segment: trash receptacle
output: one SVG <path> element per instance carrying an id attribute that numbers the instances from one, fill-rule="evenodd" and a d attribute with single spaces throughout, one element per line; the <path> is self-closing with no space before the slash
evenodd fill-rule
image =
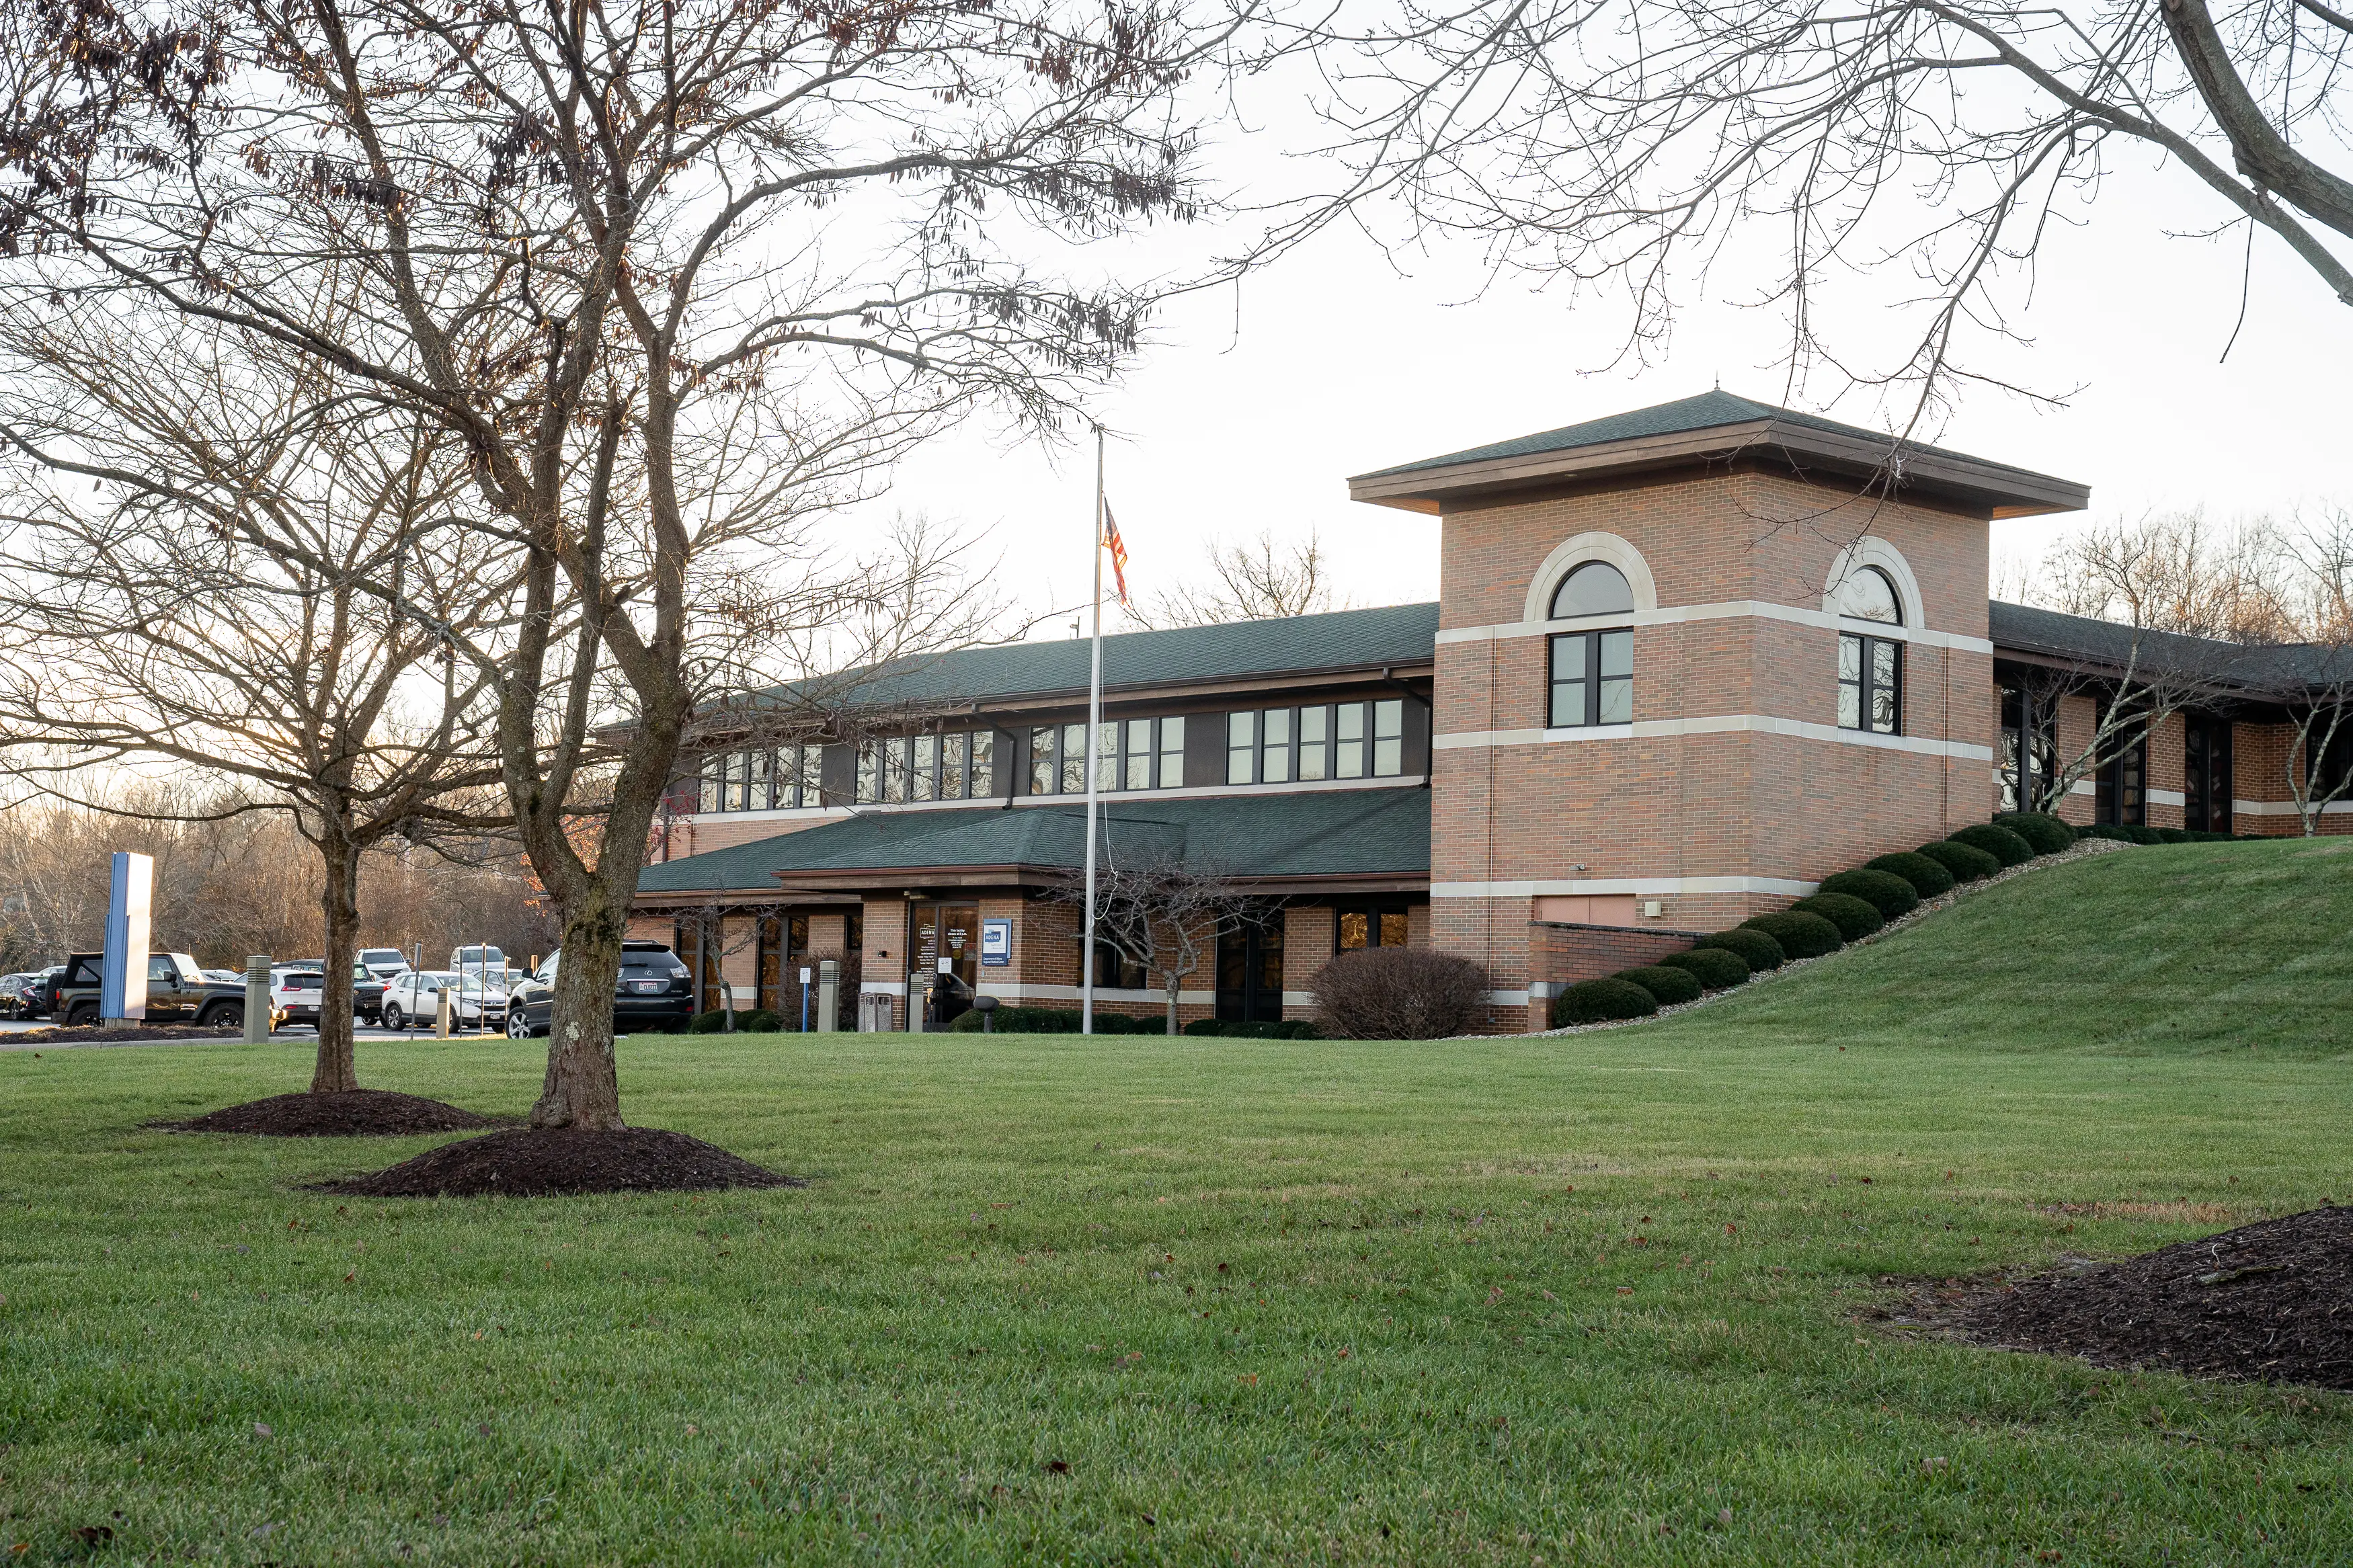
<path id="1" fill-rule="evenodd" d="M 894 999 L 885 992 L 867 992 L 860 994 L 859 1000 L 859 1027 L 861 1032 L 888 1032 L 892 1029 L 894 1019 Z"/>

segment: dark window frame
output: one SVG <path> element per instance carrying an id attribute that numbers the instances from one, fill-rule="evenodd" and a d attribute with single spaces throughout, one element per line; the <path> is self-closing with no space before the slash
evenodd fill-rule
<path id="1" fill-rule="evenodd" d="M 1356 901 L 1334 906 L 1334 950 L 1335 953 L 1374 947 L 1410 945 L 1410 906 L 1401 902 Z M 1365 941 L 1354 942 L 1348 941 L 1351 916 L 1363 920 Z M 1394 943 L 1387 940 L 1393 931 L 1398 939 Z"/>
<path id="2" fill-rule="evenodd" d="M 1546 659 L 1546 717 L 1548 729 L 1597 728 L 1633 722 L 1632 688 L 1634 678 L 1630 626 L 1608 626 L 1552 633 L 1547 638 Z M 1571 680 L 1558 676 L 1561 647 L 1574 642 L 1583 645 L 1584 673 Z M 1627 666 L 1623 674 L 1610 675 L 1603 671 L 1605 639 L 1623 638 Z M 1606 687 L 1622 688 L 1625 699 L 1625 718 L 1604 718 L 1607 702 Z M 1564 718 L 1563 688 L 1572 686 L 1582 688 L 1578 700 L 1583 712 Z"/>
<path id="3" fill-rule="evenodd" d="M 1836 727 L 1854 732 L 1900 736 L 1905 733 L 1905 640 L 1843 629 L 1839 634 L 1841 642 L 1837 682 L 1841 700 Z M 1873 697 L 1883 690 L 1890 699 L 1889 722 L 1884 728 L 1874 721 Z M 1877 677 L 1877 652 L 1889 649 L 1894 666 L 1892 679 L 1883 684 Z M 1857 678 L 1850 681 L 1845 673 L 1845 653 L 1848 643 L 1858 645 Z M 1851 690 L 1856 694 L 1856 722 L 1848 723 L 1842 697 Z"/>

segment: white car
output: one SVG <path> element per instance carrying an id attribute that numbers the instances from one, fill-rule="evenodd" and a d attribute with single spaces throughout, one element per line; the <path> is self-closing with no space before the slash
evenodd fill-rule
<path id="1" fill-rule="evenodd" d="M 507 1003 L 506 990 L 494 984 L 486 987 L 478 974 L 461 977 L 454 973 L 408 971 L 393 978 L 385 988 L 382 1015 L 383 1026 L 396 1030 L 413 1024 L 431 1027 L 437 1021 L 440 995 L 446 989 L 451 996 L 451 1025 L 459 1027 L 498 1027 L 503 1025 Z"/>
<path id="2" fill-rule="evenodd" d="M 272 972 L 269 1005 L 280 1021 L 317 1026 L 321 1016 L 324 975 L 320 970 L 291 967 Z"/>
<path id="3" fill-rule="evenodd" d="M 396 948 L 360 949 L 355 956 L 357 963 L 364 967 L 375 979 L 387 980 L 410 968 L 407 955 Z"/>

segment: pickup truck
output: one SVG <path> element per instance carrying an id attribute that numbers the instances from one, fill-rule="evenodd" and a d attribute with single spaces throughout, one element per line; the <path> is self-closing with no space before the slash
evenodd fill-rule
<path id="1" fill-rule="evenodd" d="M 245 1021 L 244 986 L 221 984 L 206 980 L 192 957 L 185 953 L 152 952 L 149 956 L 145 1017 L 148 1022 L 192 1022 L 204 1026 L 237 1026 Z M 95 1025 L 101 1020 L 102 953 L 69 954 L 57 986 L 51 1012 L 58 1022 L 70 1027 Z"/>

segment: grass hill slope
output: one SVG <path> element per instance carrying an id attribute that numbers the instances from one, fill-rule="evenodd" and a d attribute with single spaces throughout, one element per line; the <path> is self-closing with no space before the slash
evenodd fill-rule
<path id="1" fill-rule="evenodd" d="M 2037 1050 L 2089 1047 L 2141 1053 L 2261 1049 L 2324 1057 L 2353 1050 L 2353 838 L 2141 847 L 2037 870 L 1972 896 L 1907 930 L 1656 1026 L 1654 1032 L 1725 1044 L 1726 1035 L 1791 1044 L 1821 1040 L 1851 1046 L 1943 1044 Z"/>

